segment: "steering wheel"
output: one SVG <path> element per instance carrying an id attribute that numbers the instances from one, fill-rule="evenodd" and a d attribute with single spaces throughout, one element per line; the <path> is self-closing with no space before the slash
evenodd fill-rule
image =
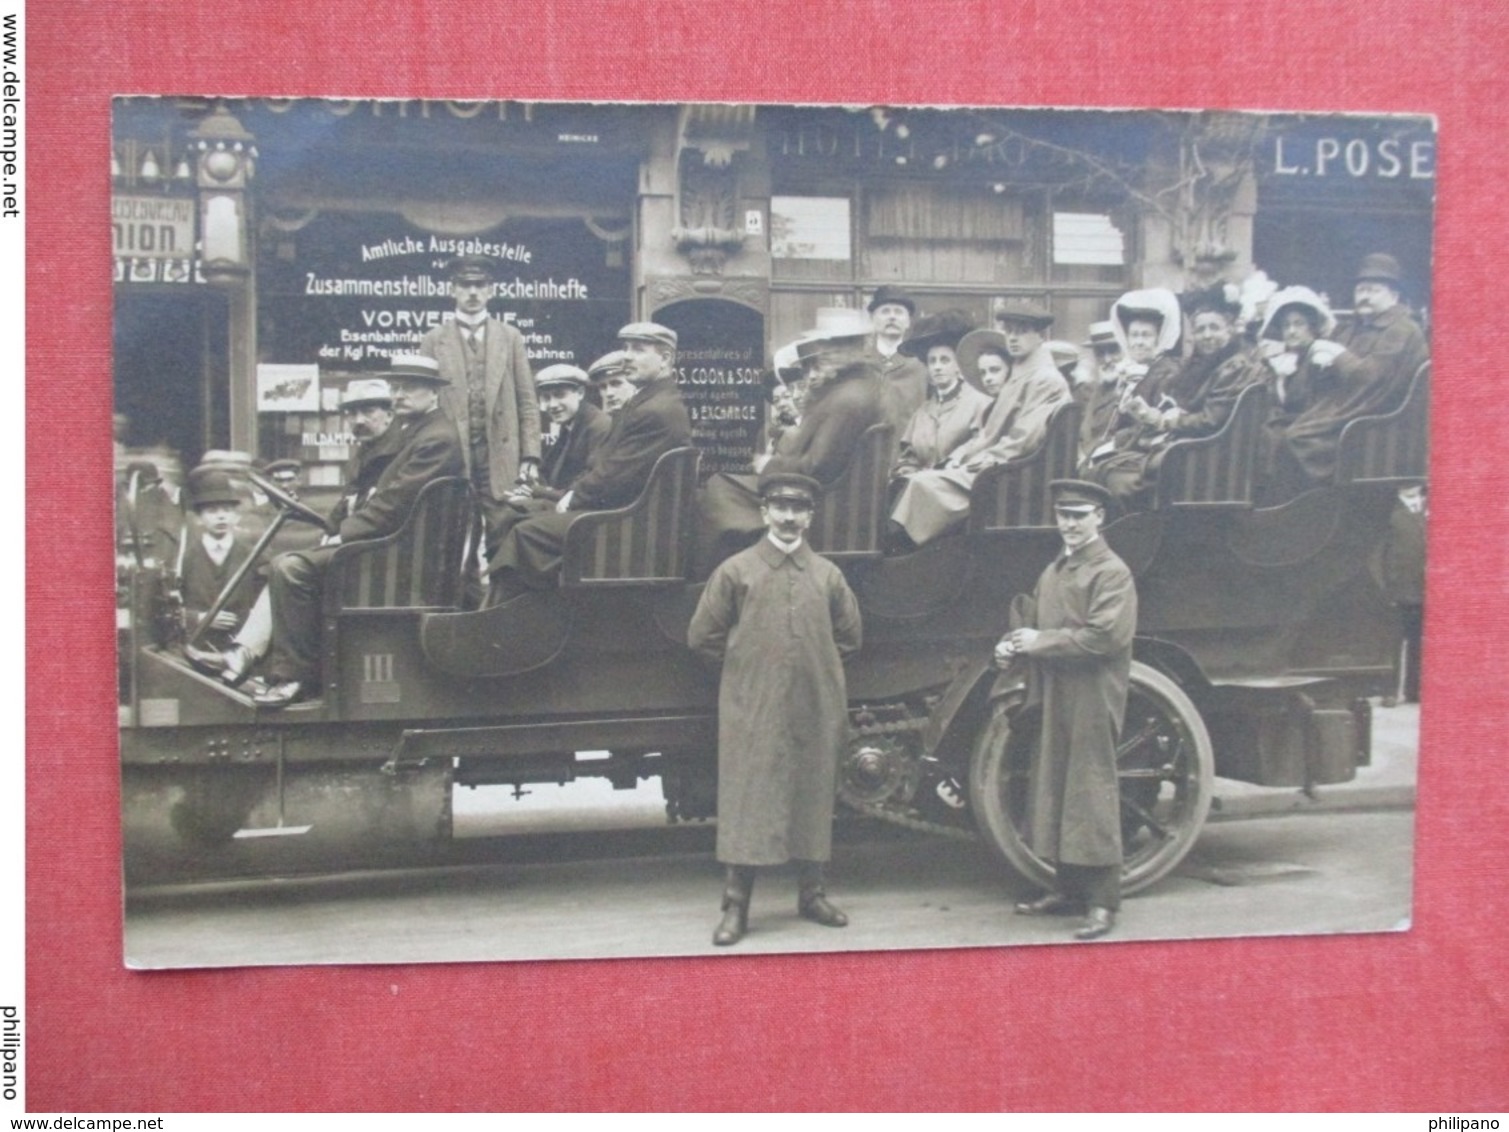
<path id="1" fill-rule="evenodd" d="M 326 518 L 289 494 L 258 471 L 250 469 L 247 474 L 250 481 L 263 492 L 281 509 L 289 513 L 291 517 L 318 527 L 327 533 L 333 535 L 338 531 Z"/>

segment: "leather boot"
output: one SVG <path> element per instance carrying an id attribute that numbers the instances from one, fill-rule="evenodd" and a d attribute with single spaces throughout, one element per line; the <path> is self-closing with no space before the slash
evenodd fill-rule
<path id="1" fill-rule="evenodd" d="M 803 861 L 800 866 L 798 912 L 801 917 L 826 927 L 841 928 L 847 926 L 849 917 L 827 900 L 824 885 L 824 867 L 822 862 Z"/>
<path id="2" fill-rule="evenodd" d="M 748 911 L 751 899 L 755 876 L 752 868 L 730 865 L 727 869 L 725 888 L 722 903 L 723 917 L 713 935 L 714 946 L 731 946 L 739 942 L 747 931 Z"/>

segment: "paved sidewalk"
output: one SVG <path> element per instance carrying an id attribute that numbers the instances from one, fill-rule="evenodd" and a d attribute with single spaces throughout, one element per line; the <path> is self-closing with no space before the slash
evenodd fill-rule
<path id="1" fill-rule="evenodd" d="M 1411 808 L 1415 805 L 1419 742 L 1419 704 L 1403 704 L 1386 709 L 1373 700 L 1372 765 L 1361 767 L 1352 782 L 1318 787 L 1309 794 L 1294 788 L 1272 788 L 1216 778 L 1210 821 L 1287 813 Z"/>

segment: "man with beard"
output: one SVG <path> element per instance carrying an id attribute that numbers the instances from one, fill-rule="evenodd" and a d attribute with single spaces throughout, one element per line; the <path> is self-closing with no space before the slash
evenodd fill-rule
<path id="1" fill-rule="evenodd" d="M 1122 400 L 1122 416 L 1133 420 L 1113 436 L 1114 451 L 1090 464 L 1084 474 L 1107 488 L 1121 512 L 1148 508 L 1158 471 L 1168 444 L 1177 439 L 1207 436 L 1222 429 L 1240 394 L 1258 375 L 1236 323 L 1241 307 L 1234 287 L 1219 286 L 1186 295 L 1184 305 L 1191 322 L 1194 353 L 1171 374 L 1145 378 L 1134 393 Z"/>
<path id="2" fill-rule="evenodd" d="M 722 919 L 712 939 L 716 946 L 734 945 L 745 935 L 756 868 L 799 862 L 798 915 L 821 926 L 842 928 L 849 919 L 826 899 L 823 870 L 831 855 L 832 825 L 838 765 L 849 731 L 843 661 L 861 646 L 860 607 L 839 569 L 804 543 L 820 485 L 809 477 L 792 473 L 766 473 L 758 482 L 767 537 L 720 565 L 708 581 L 688 629 L 688 645 L 705 659 L 722 665 L 719 696 L 717 859 L 727 868 Z"/>
<path id="3" fill-rule="evenodd" d="M 396 450 L 379 473 L 363 505 L 345 514 L 336 532 L 316 548 L 281 555 L 272 562 L 270 587 L 273 630 L 267 689 L 253 697 L 257 704 L 280 708 L 313 695 L 320 685 L 321 606 L 324 576 L 337 547 L 343 543 L 379 539 L 401 528 L 424 486 L 438 478 L 463 474 L 464 462 L 456 426 L 439 408 L 440 390 L 448 383 L 436 361 L 428 357 L 396 355 L 391 359 L 388 380 L 397 422 L 390 430 Z"/>
<path id="4" fill-rule="evenodd" d="M 341 411 L 347 427 L 357 444 L 344 470 L 345 490 L 328 515 L 329 524 L 337 527 L 366 504 L 386 467 L 402 446 L 403 430 L 390 428 L 394 419 L 392 396 L 387 380 L 379 378 L 352 379 L 343 393 Z M 240 685 L 269 650 L 272 638 L 271 587 L 262 590 L 225 652 L 189 647 L 184 651 L 195 666 L 232 686 Z"/>
<path id="5" fill-rule="evenodd" d="M 922 361 L 901 351 L 900 347 L 916 316 L 916 304 L 912 296 L 898 286 L 884 285 L 876 289 L 867 307 L 871 320 L 872 332 L 865 349 L 865 357 L 880 373 L 885 393 L 886 417 L 899 437 L 914 414 L 927 398 L 927 369 Z"/>
<path id="6" fill-rule="evenodd" d="M 1013 603 L 1012 628 L 995 649 L 995 664 L 1005 668 L 1021 657 L 1028 662 L 1028 699 L 1021 711 L 1041 707 L 1041 734 L 1027 789 L 1028 842 L 1035 853 L 1055 866 L 1055 889 L 1038 898 L 1015 905 L 1021 915 L 1084 914 L 1074 938 L 1092 940 L 1112 931 L 1119 906 L 1122 860 L 1120 792 L 1115 750 L 1128 695 L 1133 642 L 1137 621 L 1137 597 L 1131 572 L 1100 535 L 1110 497 L 1099 484 L 1061 479 L 1050 484 L 1063 551 L 1043 572 L 1032 595 Z"/>
<path id="7" fill-rule="evenodd" d="M 615 416 L 609 433 L 596 450 L 587 469 L 549 511 L 533 514 L 507 528 L 492 564 L 492 584 L 488 604 L 499 604 L 529 591 L 552 588 L 559 577 L 566 532 L 576 517 L 573 512 L 610 509 L 627 505 L 641 494 L 660 455 L 691 444 L 691 423 L 678 389 L 676 371 L 677 332 L 658 324 L 640 321 L 621 328 L 619 335 L 627 361 L 622 377 L 637 389 Z"/>

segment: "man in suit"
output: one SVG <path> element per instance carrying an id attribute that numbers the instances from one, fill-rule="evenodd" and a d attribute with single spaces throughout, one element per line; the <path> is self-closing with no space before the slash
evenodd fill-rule
<path id="1" fill-rule="evenodd" d="M 677 336 L 673 329 L 643 321 L 623 327 L 618 337 L 628 358 L 626 377 L 637 390 L 618 413 L 607 437 L 598 448 L 585 472 L 556 504 L 554 510 L 533 515 L 509 528 L 492 561 L 492 588 L 488 604 L 498 604 L 530 590 L 553 588 L 559 573 L 566 530 L 575 518 L 572 512 L 612 509 L 630 504 L 643 489 L 658 458 L 666 452 L 691 444 L 690 420 L 678 390 L 675 367 Z"/>
<path id="2" fill-rule="evenodd" d="M 916 317 L 916 303 L 912 296 L 901 288 L 893 285 L 881 285 L 874 293 L 867 306 L 873 331 L 865 347 L 866 358 L 884 379 L 886 419 L 892 424 L 896 436 L 901 436 L 914 413 L 926 400 L 928 386 L 926 366 L 922 361 L 901 351 L 900 347 Z"/>
<path id="3" fill-rule="evenodd" d="M 253 698 L 263 706 L 282 707 L 315 694 L 319 686 L 320 615 L 324 574 L 338 546 L 344 543 L 382 538 L 400 529 L 423 488 L 436 478 L 461 475 L 466 464 L 456 425 L 439 409 L 440 392 L 449 383 L 436 361 L 428 357 L 399 355 L 392 358 L 388 378 L 396 419 L 391 429 L 397 449 L 377 478 L 364 504 L 341 518 L 336 532 L 315 548 L 279 556 L 272 564 L 271 583 L 272 640 L 267 689 Z"/>
<path id="4" fill-rule="evenodd" d="M 358 378 L 350 381 L 342 396 L 342 416 L 357 445 L 344 470 L 345 490 L 327 517 L 330 524 L 338 527 L 346 518 L 362 508 L 371 497 L 384 470 L 404 445 L 404 429 L 391 427 L 394 419 L 392 395 L 387 381 L 380 378 Z M 255 664 L 263 659 L 270 649 L 273 629 L 269 588 L 264 588 L 224 651 L 185 646 L 191 664 L 233 686 L 241 685 Z"/>
<path id="5" fill-rule="evenodd" d="M 455 424 L 460 437 L 466 472 L 476 490 L 489 559 L 495 551 L 504 519 L 512 512 L 504 500 L 516 482 L 532 482 L 538 475 L 541 430 L 538 406 L 523 337 L 517 329 L 487 314 L 496 289 L 493 261 L 483 256 L 459 256 L 449 266 L 451 294 L 456 305 L 454 319 L 428 332 L 420 342 L 419 353 L 438 361 L 443 379 L 440 406 Z"/>
<path id="6" fill-rule="evenodd" d="M 561 363 L 544 368 L 536 377 L 536 391 L 542 414 L 552 423 L 541 439 L 543 451 L 539 479 L 517 485 L 506 498 L 515 513 L 514 518 L 503 520 L 505 531 L 531 514 L 552 510 L 586 470 L 592 457 L 612 429 L 612 418 L 605 412 L 585 400 L 588 374 L 577 366 Z"/>

